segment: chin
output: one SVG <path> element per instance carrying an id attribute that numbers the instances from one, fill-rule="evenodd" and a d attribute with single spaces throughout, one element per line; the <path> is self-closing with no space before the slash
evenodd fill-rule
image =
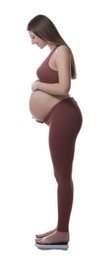
<path id="1" fill-rule="evenodd" d="M 42 45 L 40 47 L 42 50 L 47 44 L 46 43 Z"/>

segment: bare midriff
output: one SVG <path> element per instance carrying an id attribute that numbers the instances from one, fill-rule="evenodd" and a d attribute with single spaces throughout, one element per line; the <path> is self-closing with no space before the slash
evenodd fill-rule
<path id="1" fill-rule="evenodd" d="M 48 114 L 51 109 L 58 103 L 67 98 L 71 96 L 67 95 L 69 94 L 61 96 L 57 96 L 51 95 L 45 92 L 38 90 L 37 91 L 33 91 L 31 94 L 29 104 L 30 111 L 32 115 L 35 119 L 40 121 L 43 122 L 45 118 Z"/>

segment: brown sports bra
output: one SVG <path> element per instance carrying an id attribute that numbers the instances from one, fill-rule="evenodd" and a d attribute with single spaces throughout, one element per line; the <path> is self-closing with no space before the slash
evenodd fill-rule
<path id="1" fill-rule="evenodd" d="M 43 62 L 37 70 L 37 72 L 36 72 L 38 77 L 41 82 L 50 83 L 57 83 L 59 82 L 58 75 L 58 71 L 55 70 L 49 67 L 49 60 L 53 53 L 58 47 L 57 45 L 50 53 L 48 56 Z"/>

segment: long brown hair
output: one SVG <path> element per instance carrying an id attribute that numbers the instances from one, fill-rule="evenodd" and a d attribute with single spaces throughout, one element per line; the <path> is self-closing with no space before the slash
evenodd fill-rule
<path id="1" fill-rule="evenodd" d="M 49 41 L 52 44 L 58 46 L 65 45 L 70 49 L 71 55 L 71 78 L 74 79 L 76 78 L 76 68 L 73 54 L 71 50 L 67 44 L 63 39 L 62 37 L 53 23 L 47 16 L 43 15 L 37 15 L 37 16 L 30 20 L 30 21 L 27 26 L 27 30 L 30 31 L 31 31 L 40 38 L 45 41 Z"/>

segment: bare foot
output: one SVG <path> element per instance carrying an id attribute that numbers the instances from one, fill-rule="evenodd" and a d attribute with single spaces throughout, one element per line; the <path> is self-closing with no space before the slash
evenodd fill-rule
<path id="1" fill-rule="evenodd" d="M 35 242 L 43 244 L 59 243 L 68 243 L 69 241 L 69 232 L 60 232 L 56 230 L 54 232 L 49 235 L 46 236 L 42 238 L 39 238 L 35 239 Z"/>
<path id="2" fill-rule="evenodd" d="M 42 234 L 38 234 L 34 236 L 36 236 L 36 238 L 42 238 L 47 236 L 53 233 L 56 229 L 55 229 L 53 230 L 52 230 Z"/>

